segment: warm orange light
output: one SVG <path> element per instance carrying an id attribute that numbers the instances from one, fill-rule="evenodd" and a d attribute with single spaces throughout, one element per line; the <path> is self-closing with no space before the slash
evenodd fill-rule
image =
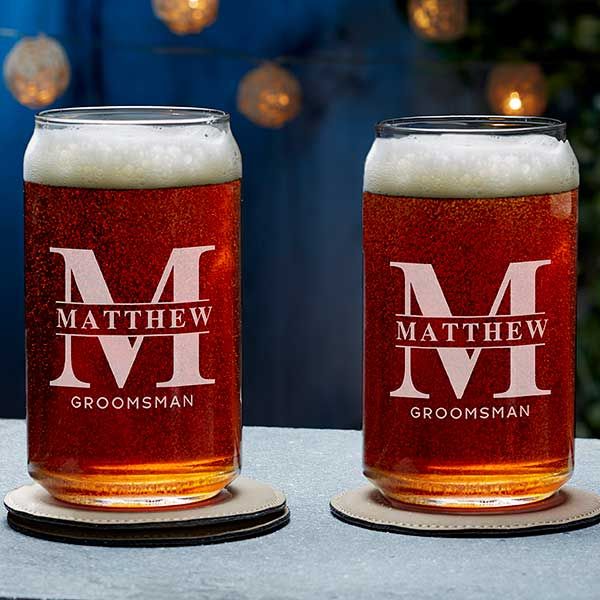
<path id="1" fill-rule="evenodd" d="M 523 104 L 517 91 L 513 91 L 510 95 L 508 101 L 508 107 L 510 111 L 515 112 L 521 110 Z"/>
<path id="2" fill-rule="evenodd" d="M 25 37 L 14 46 L 7 56 L 4 62 L 4 78 L 8 88 L 16 99 L 22 104 L 31 108 L 42 108 L 54 102 L 67 89 L 70 79 L 70 67 L 68 58 L 62 46 L 57 40 L 42 34 L 36 37 Z"/>
<path id="3" fill-rule="evenodd" d="M 266 63 L 248 72 L 241 80 L 238 89 L 237 102 L 239 111 L 256 124 L 270 128 L 278 128 L 297 116 L 301 107 L 301 88 L 299 83 L 292 73 L 276 64 Z"/>
<path id="4" fill-rule="evenodd" d="M 467 0 L 409 0 L 408 9 L 409 19 L 413 28 L 420 36 L 433 41 L 451 41 L 460 38 L 465 32 L 467 25 Z"/>
<path id="5" fill-rule="evenodd" d="M 157 17 L 161 20 L 176 34 L 181 35 L 196 33 L 213 24 L 217 20 L 219 5 L 219 0 L 152 0 L 153 9 Z"/>
<path id="6" fill-rule="evenodd" d="M 543 115 L 547 102 L 546 79 L 539 65 L 532 63 L 504 63 L 495 66 L 490 73 L 487 84 L 487 95 L 490 106 L 495 113 L 509 115 Z"/>

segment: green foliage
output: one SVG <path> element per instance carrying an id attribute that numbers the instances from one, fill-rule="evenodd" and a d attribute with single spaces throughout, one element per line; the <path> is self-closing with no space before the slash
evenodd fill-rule
<path id="1" fill-rule="evenodd" d="M 464 65 L 484 63 L 490 67 L 499 61 L 530 61 L 539 63 L 547 77 L 549 102 L 546 114 L 567 121 L 568 136 L 579 160 L 581 177 L 580 194 L 578 339 L 577 379 L 578 405 L 578 434 L 600 436 L 600 0 L 470 0 L 469 5 L 469 25 L 466 35 L 456 42 L 435 45 L 453 68 L 468 79 L 469 69 Z M 406 18 L 406 1 L 397 0 L 398 8 Z"/>

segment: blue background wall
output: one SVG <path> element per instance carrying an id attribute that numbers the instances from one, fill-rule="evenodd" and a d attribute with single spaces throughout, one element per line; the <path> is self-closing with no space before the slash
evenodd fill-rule
<path id="1" fill-rule="evenodd" d="M 232 113 L 232 126 L 244 158 L 244 417 L 247 424 L 335 427 L 360 427 L 361 415 L 361 208 L 362 165 L 372 139 L 374 122 L 383 118 L 420 113 L 481 112 L 479 95 L 471 95 L 444 70 L 430 62 L 429 50 L 406 27 L 391 0 L 246 0 L 222 0 L 218 22 L 197 36 L 176 37 L 153 15 L 149 0 L 4 0 L 0 5 L 0 27 L 11 27 L 30 35 L 42 31 L 63 40 L 73 67 L 72 84 L 55 106 L 107 104 L 162 104 L 218 107 Z M 19 105 L 0 84 L 2 160 L 0 170 L 0 270 L 3 343 L 0 348 L 0 379 L 3 383 L 0 416 L 24 416 L 24 397 L 21 164 L 23 152 L 33 126 L 33 111 Z M 197 56 L 156 50 L 171 46 L 230 49 L 261 57 L 293 56 L 300 59 L 289 67 L 302 82 L 305 106 L 300 117 L 280 130 L 272 131 L 255 126 L 236 111 L 235 99 L 238 80 L 253 66 L 252 62 L 216 54 Z M 4 57 L 16 40 L 0 37 L 0 56 Z"/>

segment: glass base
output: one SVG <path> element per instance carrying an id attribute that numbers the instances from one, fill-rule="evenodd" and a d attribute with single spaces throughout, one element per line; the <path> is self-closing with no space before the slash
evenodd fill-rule
<path id="1" fill-rule="evenodd" d="M 72 504 L 94 507 L 105 509 L 135 509 L 144 510 L 155 508 L 176 507 L 205 501 L 218 495 L 221 490 L 218 490 L 208 493 L 185 496 L 109 496 L 105 497 L 63 493 L 56 493 L 52 496 L 61 501 Z"/>
<path id="2" fill-rule="evenodd" d="M 154 508 L 174 507 L 206 501 L 216 496 L 238 476 L 239 469 L 233 469 L 186 474 L 152 473 L 130 475 L 120 474 L 70 474 L 51 472 L 30 464 L 30 475 L 55 498 L 68 503 L 105 509 L 115 509 L 146 510 Z"/>
<path id="3" fill-rule="evenodd" d="M 386 496 L 387 500 L 394 506 L 401 509 L 408 509 L 416 507 L 427 508 L 434 510 L 454 512 L 458 511 L 479 512 L 499 512 L 512 511 L 538 504 L 552 497 L 556 492 L 551 493 L 519 497 L 515 496 L 507 497 L 462 497 L 456 496 L 434 497 L 410 496 L 393 497 Z"/>
<path id="4" fill-rule="evenodd" d="M 424 509 L 454 512 L 458 510 L 475 511 L 489 511 L 518 510 L 551 498 L 570 478 L 570 470 L 546 473 L 509 474 L 489 475 L 491 474 L 468 475 L 410 474 L 401 476 L 374 470 L 366 470 L 365 475 L 394 506 L 401 508 L 420 507 Z"/>

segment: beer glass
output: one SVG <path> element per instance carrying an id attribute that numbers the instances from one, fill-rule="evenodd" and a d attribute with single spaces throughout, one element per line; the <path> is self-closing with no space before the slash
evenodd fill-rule
<path id="1" fill-rule="evenodd" d="M 237 476 L 240 466 L 240 197 L 241 157 L 225 113 L 212 109 L 152 107 L 95 107 L 44 111 L 38 115 L 24 159 L 25 202 L 27 397 L 29 473 L 55 497 L 72 503 L 112 507 L 144 507 L 190 503 L 212 497 Z"/>
<path id="2" fill-rule="evenodd" d="M 376 126 L 376 138 L 365 162 L 363 209 L 364 296 L 364 474 L 390 501 L 444 508 L 509 507 L 539 501 L 555 493 L 569 478 L 573 468 L 576 287 L 576 248 L 578 164 L 566 137 L 565 124 L 552 119 L 521 117 L 420 117 L 383 121 Z"/>

